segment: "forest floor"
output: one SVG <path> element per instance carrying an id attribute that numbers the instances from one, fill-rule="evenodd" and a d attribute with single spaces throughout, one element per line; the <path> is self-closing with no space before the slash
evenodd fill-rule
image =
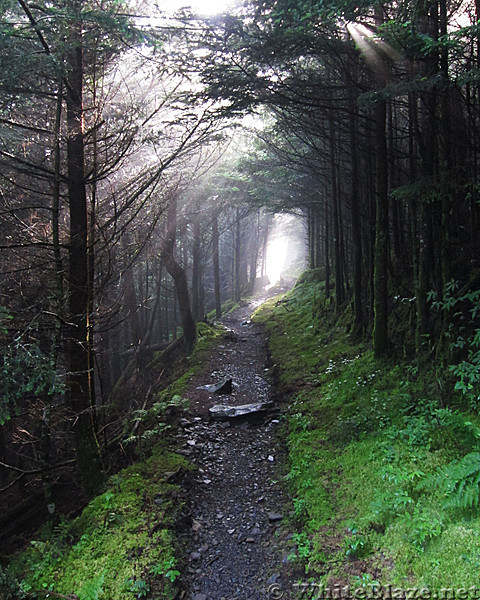
<path id="1" fill-rule="evenodd" d="M 189 600 L 250 600 L 287 597 L 285 593 L 288 568 L 287 559 L 292 541 L 285 524 L 290 509 L 283 475 L 285 452 L 279 433 L 281 423 L 278 417 L 279 399 L 275 398 L 275 390 L 269 374 L 268 340 L 263 327 L 250 321 L 251 312 L 262 303 L 261 299 L 246 302 L 222 320 L 228 331 L 221 343 L 212 353 L 207 368 L 193 379 L 185 395 L 190 403 L 190 413 L 178 435 L 183 446 L 180 452 L 196 465 L 197 471 L 189 496 L 192 521 L 191 531 L 187 534 L 186 549 L 187 568 L 184 577 L 185 590 L 183 597 Z M 274 409 L 255 418 L 219 422 L 210 420 L 208 409 L 217 404 L 239 405 L 274 400 Z M 233 378 L 233 389 L 230 395 L 217 395 L 198 387 Z"/>

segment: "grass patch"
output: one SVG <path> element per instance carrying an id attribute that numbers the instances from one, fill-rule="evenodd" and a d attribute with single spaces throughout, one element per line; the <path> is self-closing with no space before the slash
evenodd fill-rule
<path id="1" fill-rule="evenodd" d="M 268 331 L 274 369 L 280 386 L 290 399 L 287 417 L 287 443 L 289 455 L 289 481 L 293 498 L 293 511 L 297 524 L 297 561 L 303 563 L 306 573 L 318 583 L 334 583 L 368 587 L 391 584 L 401 587 L 428 587 L 431 592 L 441 593 L 442 588 L 479 586 L 477 566 L 480 562 L 480 519 L 477 508 L 480 503 L 480 418 L 443 401 L 434 374 L 434 365 L 421 371 L 414 365 L 389 361 L 376 361 L 369 347 L 350 340 L 348 332 L 348 314 L 338 318 L 324 297 L 322 285 L 315 277 L 304 277 L 290 293 L 270 300 L 258 310 L 254 318 L 263 323 Z"/>

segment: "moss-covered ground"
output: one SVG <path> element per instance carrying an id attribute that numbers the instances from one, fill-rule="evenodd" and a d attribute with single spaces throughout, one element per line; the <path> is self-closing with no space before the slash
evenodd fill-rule
<path id="1" fill-rule="evenodd" d="M 178 501 L 178 486 L 167 483 L 168 474 L 189 467 L 181 456 L 158 449 L 147 461 L 129 467 L 111 478 L 107 491 L 93 500 L 84 510 L 81 516 L 72 521 L 49 522 L 24 551 L 10 564 L 10 573 L 23 582 L 21 587 L 35 597 L 41 591 L 65 595 L 74 594 L 81 600 L 91 600 L 99 597 L 120 600 L 125 600 L 144 596 L 171 599 L 175 594 L 174 582 L 178 575 L 176 567 L 174 525 L 181 506 Z"/>
<path id="2" fill-rule="evenodd" d="M 124 446 L 133 445 L 138 461 L 110 478 L 107 489 L 88 504 L 79 517 L 68 521 L 57 515 L 34 535 L 28 547 L 12 559 L 6 572 L 0 568 L 0 600 L 16 600 L 22 598 L 77 598 L 81 600 L 130 600 L 137 598 L 168 600 L 177 596 L 181 568 L 178 557 L 179 549 L 176 530 L 183 505 L 182 491 L 177 482 L 193 467 L 182 456 L 174 452 L 175 444 L 171 433 L 174 419 L 185 407 L 182 395 L 191 378 L 202 369 L 211 349 L 223 335 L 224 329 L 200 323 L 198 327 L 198 343 L 192 355 L 181 360 L 176 366 L 172 383 L 165 389 L 153 394 L 152 405 L 135 412 L 135 434 L 122 441 Z"/>
<path id="3" fill-rule="evenodd" d="M 329 586 L 330 593 L 348 586 L 367 594 L 378 594 L 390 584 L 396 597 L 412 588 L 423 591 L 423 597 L 442 597 L 455 592 L 458 597 L 477 597 L 480 592 L 480 516 L 478 510 L 480 491 L 479 418 L 462 410 L 453 395 L 446 404 L 433 364 L 420 366 L 399 360 L 377 361 L 368 346 L 353 340 L 348 331 L 348 315 L 338 316 L 324 297 L 322 285 L 306 277 L 287 295 L 269 300 L 253 317 L 265 324 L 269 334 L 273 368 L 288 405 L 285 428 L 289 456 L 288 479 L 293 499 L 293 519 L 298 533 L 294 536 L 297 549 L 291 559 L 306 570 L 298 590 L 301 597 L 317 597 L 321 586 Z"/>
<path id="4" fill-rule="evenodd" d="M 412 364 L 401 359 L 375 360 L 369 346 L 350 337 L 348 312 L 338 316 L 315 278 L 304 277 L 289 294 L 268 300 L 253 317 L 264 323 L 269 335 L 273 370 L 287 403 L 284 431 L 288 450 L 288 481 L 293 499 L 292 520 L 296 550 L 290 556 L 295 573 L 302 572 L 296 590 L 301 597 L 339 597 L 349 585 L 358 597 L 373 596 L 423 598 L 477 598 L 480 592 L 480 425 L 478 416 L 463 409 L 462 398 L 446 392 L 447 381 L 438 379 L 438 364 Z M 197 351 L 182 362 L 171 387 L 155 395 L 153 405 L 138 413 L 139 424 L 134 442 L 142 446 L 138 456 L 149 457 L 113 476 L 106 491 L 92 501 L 75 521 L 53 520 L 34 536 L 29 548 L 12 561 L 7 575 L 0 570 L 0 587 L 12 591 L 7 600 L 28 593 L 29 597 L 77 597 L 81 600 L 125 600 L 144 597 L 156 600 L 174 598 L 181 570 L 175 552 L 175 524 L 183 502 L 173 474 L 190 467 L 180 455 L 171 452 L 168 424 L 155 427 L 165 409 L 181 407 L 183 390 L 221 336 L 221 330 L 200 325 Z M 23 592 L 16 590 L 11 577 L 21 581 Z M 322 585 L 331 591 L 320 592 Z"/>

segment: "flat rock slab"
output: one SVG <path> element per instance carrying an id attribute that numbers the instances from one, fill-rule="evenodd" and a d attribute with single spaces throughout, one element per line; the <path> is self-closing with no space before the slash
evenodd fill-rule
<path id="1" fill-rule="evenodd" d="M 218 419 L 222 420 L 227 419 L 234 419 L 239 417 L 243 417 L 264 412 L 273 407 L 273 401 L 267 401 L 236 406 L 222 405 L 215 405 L 209 409 L 210 416 L 214 419 Z"/>
<path id="2" fill-rule="evenodd" d="M 197 389 L 205 389 L 211 393 L 220 394 L 231 394 L 233 387 L 233 381 L 231 377 L 230 379 L 226 379 L 216 384 L 204 385 L 198 387 Z"/>

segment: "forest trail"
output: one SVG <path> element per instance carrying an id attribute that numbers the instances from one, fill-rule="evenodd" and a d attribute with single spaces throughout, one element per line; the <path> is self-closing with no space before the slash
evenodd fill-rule
<path id="1" fill-rule="evenodd" d="M 228 330 L 225 340 L 213 351 L 208 368 L 193 380 L 187 394 L 191 407 L 190 417 L 184 421 L 179 437 L 183 445 L 180 451 L 191 459 L 198 468 L 189 494 L 192 523 L 186 550 L 185 600 L 260 600 L 271 598 L 287 598 L 282 572 L 286 570 L 287 557 L 292 545 L 282 524 L 289 509 L 282 474 L 283 449 L 278 434 L 279 422 L 276 409 L 252 420 L 218 422 L 209 420 L 208 408 L 217 404 L 240 405 L 273 399 L 273 388 L 267 372 L 269 359 L 267 338 L 261 327 L 250 321 L 250 314 L 263 300 L 246 303 L 222 320 Z M 197 387 L 229 378 L 233 377 L 234 387 L 230 395 L 216 395 Z"/>

